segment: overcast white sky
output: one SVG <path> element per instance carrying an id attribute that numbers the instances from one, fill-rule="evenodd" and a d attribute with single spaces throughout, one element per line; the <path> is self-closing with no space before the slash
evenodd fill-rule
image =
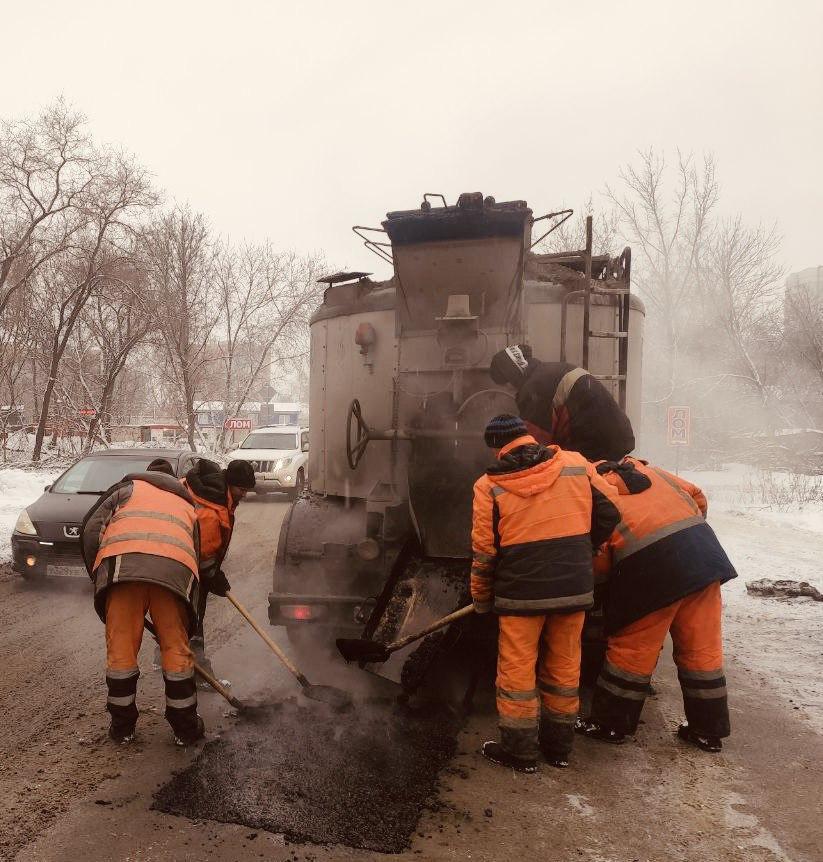
<path id="1" fill-rule="evenodd" d="M 784 237 L 784 260 L 791 270 L 823 263 L 823 4 L 818 0 L 657 2 L 448 2 L 226 2 L 35 2 L 3 3 L 0 114 L 8 116 L 31 112 L 61 94 L 86 113 L 97 139 L 133 150 L 169 194 L 207 213 L 217 231 L 238 238 L 263 239 L 303 251 L 322 250 L 332 264 L 385 272 L 349 230 L 352 224 L 377 224 L 387 210 L 417 207 L 424 191 L 442 191 L 452 203 L 460 191 L 479 190 L 500 200 L 524 197 L 540 213 L 564 204 L 578 206 L 605 186 L 638 148 L 712 150 L 717 155 L 724 208 L 754 221 L 777 222 Z"/>

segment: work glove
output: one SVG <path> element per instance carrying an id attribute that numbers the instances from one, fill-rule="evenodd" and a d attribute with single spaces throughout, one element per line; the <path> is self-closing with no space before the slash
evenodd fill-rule
<path id="1" fill-rule="evenodd" d="M 222 570 L 218 569 L 217 571 L 209 581 L 208 586 L 209 591 L 214 594 L 223 597 L 231 590 L 230 584 L 225 574 Z"/>

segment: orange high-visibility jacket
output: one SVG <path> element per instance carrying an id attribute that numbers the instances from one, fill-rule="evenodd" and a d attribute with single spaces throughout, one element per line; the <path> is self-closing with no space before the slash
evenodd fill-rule
<path id="1" fill-rule="evenodd" d="M 602 462 L 596 469 L 619 493 L 615 502 L 621 514 L 621 521 L 607 542 L 605 559 L 610 560 L 612 572 L 606 605 L 607 631 L 614 632 L 637 620 L 717 581 L 722 583 L 736 577 L 736 572 L 705 518 L 707 507 L 706 497 L 698 487 L 679 477 L 634 458 L 626 457 L 620 463 Z"/>
<path id="2" fill-rule="evenodd" d="M 500 451 L 498 463 L 477 480 L 474 487 L 471 586 L 473 598 L 479 609 L 487 609 L 493 598 L 495 611 L 502 614 L 543 614 L 555 610 L 571 611 L 591 607 L 593 581 L 592 564 L 593 543 L 597 546 L 611 533 L 619 520 L 619 514 L 608 498 L 615 493 L 580 454 L 565 451 L 556 446 L 540 447 L 529 434 L 513 441 Z"/>
<path id="3" fill-rule="evenodd" d="M 614 560 L 619 561 L 665 537 L 692 526 L 704 523 L 707 510 L 707 500 L 701 489 L 681 478 L 656 467 L 649 466 L 638 459 L 627 457 L 621 462 L 647 478 L 650 485 L 647 491 L 632 494 L 618 471 L 608 471 L 603 474 L 605 479 L 617 489 L 620 495 L 618 503 L 623 519 L 617 530 L 610 540 L 610 548 Z"/>
<path id="4" fill-rule="evenodd" d="M 227 492 L 228 505 L 222 505 L 209 500 L 195 493 L 190 482 L 184 479 L 183 484 L 190 493 L 195 504 L 196 517 L 200 527 L 200 570 L 205 572 L 221 564 L 227 552 L 233 531 L 234 517 L 230 492 Z"/>
<path id="5" fill-rule="evenodd" d="M 102 561 L 108 558 L 134 553 L 164 557 L 182 564 L 198 578 L 198 558 L 194 536 L 196 517 L 194 506 L 181 496 L 165 491 L 145 481 L 132 477 L 132 493 L 127 502 L 118 507 L 102 534 L 93 567 L 95 571 Z"/>

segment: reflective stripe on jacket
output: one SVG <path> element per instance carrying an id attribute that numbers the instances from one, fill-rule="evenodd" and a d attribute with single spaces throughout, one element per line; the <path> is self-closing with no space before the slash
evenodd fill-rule
<path id="1" fill-rule="evenodd" d="M 504 447 L 499 454 L 499 462 L 475 483 L 473 511 L 473 558 L 471 578 L 472 596 L 479 608 L 486 609 L 493 600 L 494 608 L 500 614 L 544 614 L 548 611 L 568 611 L 584 609 L 592 605 L 592 543 L 599 545 L 613 530 L 619 519 L 618 512 L 608 499 L 614 492 L 581 455 L 554 447 L 539 447 L 532 436 L 523 436 Z"/>
<path id="2" fill-rule="evenodd" d="M 627 458 L 622 461 L 650 481 L 649 489 L 635 495 L 623 490 L 625 483 L 617 472 L 606 473 L 603 477 L 618 490 L 622 498 L 630 501 L 627 509 L 621 509 L 622 519 L 611 542 L 614 561 L 620 561 L 659 540 L 689 527 L 704 523 L 707 509 L 706 499 L 700 489 L 682 479 L 659 468 L 648 466 L 637 459 Z"/>
<path id="3" fill-rule="evenodd" d="M 616 503 L 621 515 L 621 521 L 607 543 L 606 552 L 613 572 L 606 602 L 606 624 L 609 632 L 615 632 L 635 621 L 715 582 L 722 583 L 737 576 L 734 568 L 705 518 L 707 503 L 705 496 L 698 487 L 677 476 L 633 458 L 625 458 L 619 463 L 602 463 L 597 469 L 618 492 Z"/>
<path id="4" fill-rule="evenodd" d="M 101 535 L 99 545 L 93 566 L 95 570 L 107 558 L 131 554 L 145 554 L 171 559 L 185 566 L 197 577 L 198 573 L 198 557 L 194 536 L 196 517 L 193 505 L 181 496 L 164 490 L 151 483 L 136 478 L 132 480 L 132 492 L 127 502 L 117 508 Z"/>

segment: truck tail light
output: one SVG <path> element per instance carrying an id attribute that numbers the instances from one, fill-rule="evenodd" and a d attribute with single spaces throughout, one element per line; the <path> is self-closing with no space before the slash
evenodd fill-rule
<path id="1" fill-rule="evenodd" d="M 301 621 L 305 621 L 313 619 L 316 615 L 313 607 L 309 605 L 281 605 L 280 609 L 282 616 L 291 619 Z"/>

